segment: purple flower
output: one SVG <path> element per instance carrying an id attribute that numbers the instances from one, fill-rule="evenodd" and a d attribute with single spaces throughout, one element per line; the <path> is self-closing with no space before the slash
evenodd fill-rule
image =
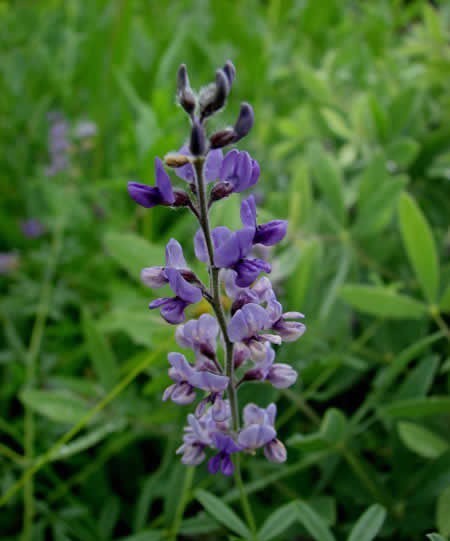
<path id="1" fill-rule="evenodd" d="M 198 465 L 204 460 L 205 456 L 204 449 L 212 443 L 207 419 L 197 419 L 194 415 L 190 414 L 188 416 L 188 426 L 184 428 L 183 444 L 178 448 L 176 452 L 183 455 L 181 460 L 183 464 L 192 465 Z"/>
<path id="2" fill-rule="evenodd" d="M 215 358 L 219 328 L 217 321 L 214 317 L 208 314 L 202 314 L 198 320 L 192 320 L 183 325 L 179 325 L 176 331 L 176 340 L 180 346 L 193 349 L 198 360 L 204 360 L 208 361 Z"/>
<path id="3" fill-rule="evenodd" d="M 233 269 L 236 273 L 236 285 L 242 287 L 247 287 L 253 283 L 261 272 L 271 273 L 271 268 L 270 264 L 260 259 L 247 257 L 250 253 L 253 245 L 254 229 L 250 227 L 245 227 L 235 232 L 230 231 L 228 228 L 222 226 L 215 228 L 212 232 L 212 237 L 214 248 L 214 262 L 217 267 Z M 198 259 L 208 263 L 208 255 L 204 238 L 203 232 L 199 229 L 194 237 L 195 252 Z"/>
<path id="4" fill-rule="evenodd" d="M 255 363 L 255 366 L 245 374 L 244 378 L 248 381 L 255 380 L 268 381 L 276 388 L 282 389 L 290 387 L 296 382 L 298 375 L 297 373 L 290 365 L 282 363 L 274 363 L 275 357 L 275 353 L 268 342 L 266 345 L 266 356 L 262 361 Z"/>
<path id="5" fill-rule="evenodd" d="M 161 315 L 168 323 L 175 324 L 181 323 L 185 318 L 184 311 L 188 305 L 196 303 L 200 301 L 202 297 L 202 293 L 200 289 L 187 281 L 178 270 L 171 268 L 166 268 L 165 272 L 171 288 L 176 295 L 173 297 L 165 297 L 154 300 L 149 305 L 150 309 L 160 308 Z"/>
<path id="6" fill-rule="evenodd" d="M 157 205 L 172 205 L 175 201 L 175 197 L 169 176 L 164 168 L 163 162 L 159 158 L 155 158 L 155 168 L 156 186 L 150 186 L 135 182 L 128 182 L 128 190 L 129 194 L 134 201 L 140 205 L 147 208 L 151 208 Z"/>
<path id="7" fill-rule="evenodd" d="M 229 476 L 233 474 L 234 470 L 234 466 L 231 459 L 231 454 L 235 453 L 242 450 L 240 446 L 236 444 L 230 436 L 219 432 L 212 435 L 212 443 L 219 452 L 208 461 L 208 471 L 212 474 L 216 474 L 220 470 L 224 475 Z"/>
<path id="8" fill-rule="evenodd" d="M 262 244 L 266 246 L 272 246 L 278 243 L 285 237 L 287 230 L 287 220 L 274 220 L 257 226 L 256 216 L 257 218 L 255 197 L 252 195 L 241 202 L 241 219 L 244 227 L 250 227 L 254 229 L 255 233 L 254 232 L 253 244 Z"/>
<path id="9" fill-rule="evenodd" d="M 185 320 L 184 310 L 189 304 L 193 304 L 200 301 L 202 297 L 202 293 L 200 288 L 190 283 L 188 280 L 195 281 L 195 276 L 187 267 L 181 246 L 175 239 L 171 239 L 166 247 L 166 267 L 161 266 L 144 268 L 141 273 L 141 278 L 144 283 L 150 287 L 155 288 L 159 288 L 168 283 L 175 294 L 175 297 L 167 297 L 156 299 L 149 304 L 150 309 L 161 308 L 161 315 L 168 322 L 174 324 L 180 323 Z"/>
<path id="10" fill-rule="evenodd" d="M 257 183 L 260 173 L 260 169 L 256 160 L 252 159 L 248 153 L 244 151 L 242 152 L 234 149 L 227 153 L 223 161 L 220 171 L 220 180 L 231 183 L 234 192 L 241 192 L 251 187 Z"/>
<path id="11" fill-rule="evenodd" d="M 267 309 L 271 323 L 270 328 L 279 334 L 283 341 L 287 342 L 291 342 L 295 341 L 303 335 L 307 327 L 302 323 L 294 320 L 304 318 L 303 314 L 299 312 L 290 312 L 282 313 L 282 306 L 277 300 L 273 291 L 267 303 Z"/>
<path id="12" fill-rule="evenodd" d="M 70 146 L 70 143 L 68 139 L 69 126 L 63 115 L 57 112 L 51 112 L 48 116 L 50 127 L 48 138 L 48 143 L 50 159 L 50 164 L 46 169 L 46 174 L 49 176 L 53 176 L 67 168 L 69 164 L 69 159 L 68 154 Z"/>
<path id="13" fill-rule="evenodd" d="M 238 443 L 243 449 L 254 450 L 263 446 L 266 458 L 273 462 L 284 462 L 287 457 L 286 451 L 284 446 L 276 437 L 276 432 L 274 426 L 276 414 L 276 405 L 272 403 L 266 408 L 260 408 L 253 404 L 246 405 L 244 409 L 244 427 L 240 432 L 238 438 Z"/>
<path id="14" fill-rule="evenodd" d="M 164 401 L 169 398 L 176 403 L 181 404 L 190 404 L 195 398 L 195 389 L 199 389 L 216 394 L 224 391 L 228 384 L 229 377 L 206 370 L 198 370 L 190 364 L 182 354 L 174 352 L 168 355 L 169 362 L 171 366 L 169 370 L 169 375 L 175 383 L 168 387 L 163 394 Z"/>
<path id="15" fill-rule="evenodd" d="M 32 218 L 21 222 L 21 228 L 23 235 L 29 238 L 37 238 L 41 236 L 45 233 L 45 227 L 38 219 Z"/>
<path id="16" fill-rule="evenodd" d="M 203 168 L 203 175 L 206 183 L 215 182 L 219 177 L 220 172 L 223 160 L 223 154 L 221 149 L 214 149 L 209 151 L 206 157 Z M 193 166 L 190 162 L 180 167 L 174 169 L 175 174 L 180 178 L 191 184 L 195 184 L 195 171 Z M 180 154 L 191 156 L 188 146 L 184 145 L 178 152 Z"/>
<path id="17" fill-rule="evenodd" d="M 269 334 L 259 334 L 270 327 L 270 319 L 265 309 L 257 304 L 250 303 L 245 305 L 234 314 L 228 325 L 228 333 L 229 337 L 232 342 L 240 342 L 247 346 L 250 358 L 254 360 L 263 360 L 266 356 L 266 342 L 269 341 L 276 344 L 282 343 L 280 337 Z"/>

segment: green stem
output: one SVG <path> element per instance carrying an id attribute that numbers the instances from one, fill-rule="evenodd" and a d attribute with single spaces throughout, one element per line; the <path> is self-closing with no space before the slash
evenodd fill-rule
<path id="1" fill-rule="evenodd" d="M 187 467 L 184 480 L 181 496 L 177 506 L 173 523 L 169 537 L 169 541 L 176 541 L 179 530 L 181 525 L 184 512 L 186 506 L 189 500 L 189 492 L 191 488 L 193 481 L 194 477 L 195 469 L 194 467 Z"/>
<path id="2" fill-rule="evenodd" d="M 253 535 L 255 536 L 257 530 L 255 521 L 250 505 L 249 501 L 243 482 L 240 467 L 240 457 L 238 453 L 234 456 L 234 464 L 235 468 L 234 472 L 235 482 L 237 487 L 239 491 L 242 508 L 248 525 Z"/>
<path id="3" fill-rule="evenodd" d="M 220 296 L 219 270 L 214 263 L 214 251 L 208 214 L 208 204 L 206 194 L 206 190 L 203 175 L 203 158 L 197 158 L 194 163 L 196 174 L 197 188 L 199 204 L 199 222 L 205 238 L 209 261 L 210 289 L 212 300 L 211 304 L 216 315 L 225 343 L 225 372 L 229 379 L 227 391 L 231 409 L 233 430 L 239 430 L 239 415 L 237 395 L 234 379 L 233 350 L 233 345 L 228 336 L 226 319 Z"/>
<path id="4" fill-rule="evenodd" d="M 234 430 L 238 432 L 240 423 L 236 383 L 234 379 L 233 344 L 229 338 L 227 328 L 227 323 L 220 295 L 219 269 L 214 265 L 214 251 L 208 213 L 208 205 L 205 184 L 203 176 L 203 158 L 197 158 L 194 162 L 194 166 L 196 174 L 196 183 L 199 205 L 199 222 L 204 235 L 208 253 L 209 265 L 211 304 L 215 313 L 224 339 L 225 347 L 225 372 L 229 380 L 227 391 L 232 417 L 232 425 Z M 234 473 L 236 484 L 239 490 L 242 508 L 248 524 L 253 534 L 256 532 L 256 526 L 247 495 L 244 488 L 240 468 L 239 454 L 235 454 L 234 459 L 235 472 Z"/>
<path id="5" fill-rule="evenodd" d="M 52 283 L 62 242 L 63 232 L 63 224 L 62 219 L 56 226 L 53 238 L 50 255 L 45 273 L 36 317 L 32 332 L 29 346 L 25 356 L 26 374 L 26 388 L 31 389 L 35 386 L 36 374 L 36 364 L 40 349 L 44 333 L 47 318 L 50 306 L 53 287 Z M 24 509 L 22 539 L 24 541 L 30 541 L 32 537 L 32 528 L 35 509 L 34 502 L 34 487 L 33 476 L 30 476 L 24 484 Z M 34 455 L 35 427 L 33 410 L 25 405 L 24 430 L 24 443 L 25 461 L 32 463 Z"/>

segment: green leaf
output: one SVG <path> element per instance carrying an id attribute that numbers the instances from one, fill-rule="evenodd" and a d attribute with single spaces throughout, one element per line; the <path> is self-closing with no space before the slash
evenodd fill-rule
<path id="1" fill-rule="evenodd" d="M 450 283 L 449 283 L 446 288 L 441 298 L 439 305 L 442 311 L 446 312 L 450 312 Z"/>
<path id="2" fill-rule="evenodd" d="M 420 150 L 420 145 L 413 139 L 406 137 L 401 137 L 392 143 L 387 150 L 387 158 L 401 168 L 407 168 L 414 160 L 417 156 Z"/>
<path id="3" fill-rule="evenodd" d="M 220 523 L 237 534 L 245 538 L 251 538 L 251 534 L 249 530 L 243 522 L 232 509 L 215 496 L 204 490 L 200 489 L 195 492 L 195 497 L 202 505 L 207 512 Z"/>
<path id="4" fill-rule="evenodd" d="M 355 308 L 363 312 L 376 316 L 394 319 L 420 319 L 426 312 L 426 306 L 420 302 L 412 298 L 395 292 L 385 287 L 379 286 L 371 286 L 351 284 L 347 284 L 341 288 L 341 297 Z"/>
<path id="5" fill-rule="evenodd" d="M 348 537 L 348 541 L 371 541 L 375 539 L 385 520 L 386 516 L 386 510 L 381 506 L 377 504 L 374 504 L 365 511 L 354 525 Z"/>
<path id="6" fill-rule="evenodd" d="M 290 527 L 296 520 L 296 511 L 295 502 L 291 502 L 275 510 L 264 522 L 258 534 L 258 541 L 268 541 L 280 535 Z"/>
<path id="7" fill-rule="evenodd" d="M 150 266 L 164 265 L 165 251 L 163 246 L 152 244 L 143 238 L 131 233 L 125 233 L 109 232 L 105 234 L 104 241 L 107 251 L 116 262 L 126 270 L 135 278 L 140 280 L 140 275 L 142 268 Z"/>
<path id="8" fill-rule="evenodd" d="M 436 303 L 439 284 L 439 262 L 436 247 L 429 224 L 414 199 L 409 195 L 405 193 L 400 197 L 399 209 L 400 227 L 403 240 L 410 262 L 413 267 L 420 284 L 428 301 L 432 303 Z"/>
<path id="9" fill-rule="evenodd" d="M 450 536 L 450 485 L 439 495 L 437 504 L 436 517 L 436 524 L 441 534 L 445 536 Z"/>
<path id="10" fill-rule="evenodd" d="M 427 538 L 431 541 L 447 541 L 447 539 L 446 539 L 440 535 L 436 533 L 430 533 L 432 534 L 427 534 Z"/>
<path id="11" fill-rule="evenodd" d="M 335 539 L 322 517 L 313 510 L 312 507 L 305 502 L 301 501 L 295 503 L 296 515 L 298 520 L 305 528 L 315 541 L 335 541 Z"/>
<path id="12" fill-rule="evenodd" d="M 127 425 L 127 421 L 120 419 L 101 424 L 99 427 L 89 432 L 88 433 L 73 440 L 69 443 L 59 447 L 56 453 L 52 455 L 51 460 L 57 460 L 64 459 L 84 451 L 92 447 L 104 439 L 111 434 L 123 430 Z"/>
<path id="13" fill-rule="evenodd" d="M 344 139 L 352 139 L 353 133 L 351 129 L 348 125 L 343 119 L 342 116 L 332 109 L 328 108 L 322 108 L 320 111 L 329 129 L 335 134 L 340 137 Z"/>
<path id="14" fill-rule="evenodd" d="M 32 410 L 56 422 L 71 424 L 75 423 L 84 415 L 89 411 L 88 405 L 81 399 L 67 392 L 61 391 L 50 391 L 27 389 L 20 394 L 21 401 Z"/>
<path id="15" fill-rule="evenodd" d="M 438 436 L 426 428 L 410 422 L 400 422 L 398 426 L 398 430 L 400 438 L 404 444 L 408 449 L 422 457 L 431 459 L 436 458 L 449 449 L 449 444 L 442 438 Z"/>
<path id="16" fill-rule="evenodd" d="M 320 431 L 324 439 L 330 443 L 336 444 L 342 441 L 345 437 L 347 430 L 347 420 L 344 414 L 339 409 L 331 408 L 326 412 L 322 422 Z"/>
<path id="17" fill-rule="evenodd" d="M 149 529 L 126 537 L 122 537 L 117 541 L 161 541 L 163 538 L 163 532 L 158 530 Z"/>
<path id="18" fill-rule="evenodd" d="M 418 418 L 442 414 L 450 414 L 450 397 L 431 396 L 433 397 L 401 400 L 380 408 L 381 415 L 391 418 Z"/>
<path id="19" fill-rule="evenodd" d="M 101 383 L 106 390 L 110 390 L 117 382 L 119 378 L 119 367 L 112 349 L 103 334 L 99 332 L 97 324 L 92 318 L 87 309 L 83 310 L 82 323 L 83 331 L 88 353 Z"/>
<path id="20" fill-rule="evenodd" d="M 346 217 L 346 210 L 344 200 L 343 178 L 339 167 L 336 161 L 329 153 L 325 152 L 319 144 L 312 144 L 309 149 L 308 156 L 311 170 L 324 196 L 325 201 L 331 210 L 334 216 L 340 224 L 344 224 Z"/>

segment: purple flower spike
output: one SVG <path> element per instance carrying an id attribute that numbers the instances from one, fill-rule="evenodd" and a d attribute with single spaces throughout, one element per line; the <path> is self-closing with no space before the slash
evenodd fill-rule
<path id="1" fill-rule="evenodd" d="M 270 462 L 281 463 L 287 460 L 286 448 L 278 438 L 275 426 L 276 408 L 275 403 L 263 408 L 248 403 L 243 410 L 243 427 L 239 431 L 240 413 L 237 395 L 241 384 L 251 381 L 266 382 L 281 390 L 297 382 L 298 374 L 289 364 L 275 362 L 276 356 L 273 345 L 296 340 L 305 330 L 300 312 L 284 312 L 268 277 L 259 274 L 271 272 L 271 265 L 263 259 L 270 248 L 284 239 L 287 231 L 287 220 L 274 220 L 258 225 L 256 201 L 252 194 L 241 202 L 242 229 L 232 230 L 224 225 L 212 228 L 210 215 L 216 202 L 252 187 L 259 181 L 260 165 L 245 151 L 232 150 L 224 155 L 222 149 L 240 140 L 248 134 L 254 123 L 254 112 L 250 104 L 242 103 L 234 126 L 220 128 L 214 133 L 209 133 L 208 119 L 224 107 L 235 77 L 235 68 L 229 60 L 223 68 L 216 71 L 215 81 L 196 92 L 191 88 L 186 66 L 181 64 L 177 76 L 177 99 L 190 118 L 190 132 L 187 143 L 178 152 L 166 154 L 163 162 L 190 186 L 185 190 L 174 189 L 161 161 L 155 160 L 156 183 L 154 187 L 132 182 L 128 185 L 129 194 L 139 204 L 148 208 L 158 205 L 189 209 L 200 226 L 194 237 L 194 249 L 197 259 L 206 265 L 207 284 L 188 267 L 181 245 L 173 238 L 166 245 L 165 264 L 144 268 L 140 276 L 144 284 L 155 289 L 168 285 L 173 292 L 172 296 L 155 299 L 148 305 L 152 309 L 159 308 L 162 317 L 171 324 L 179 324 L 174 337 L 180 346 L 191 350 L 192 362 L 180 353 L 173 352 L 168 355 L 171 384 L 164 390 L 163 401 L 170 400 L 180 405 L 195 403 L 184 430 L 182 444 L 177 451 L 183 464 L 197 465 L 207 460 L 210 474 L 232 475 L 234 469 L 232 454 L 239 452 L 254 454 L 259 447 Z M 202 300 L 210 305 L 212 315 L 204 312 L 196 319 L 185 322 L 187 307 Z M 66 151 L 65 125 L 54 126 L 55 150 Z M 62 152 L 54 158 L 66 159 Z"/>
<path id="2" fill-rule="evenodd" d="M 235 192 L 242 192 L 256 184 L 259 178 L 260 170 L 258 163 L 246 152 L 240 152 L 233 148 L 224 158 L 220 172 L 220 179 L 231 183 Z"/>
<path id="3" fill-rule="evenodd" d="M 235 443 L 231 437 L 222 433 L 217 433 L 212 436 L 213 444 L 219 452 L 218 454 L 211 458 L 208 464 L 208 471 L 212 474 L 216 474 L 220 470 L 224 475 L 229 476 L 233 474 L 234 470 L 234 466 L 231 460 L 231 454 L 240 451 L 241 447 Z"/>
<path id="4" fill-rule="evenodd" d="M 163 163 L 159 158 L 155 158 L 155 166 L 156 186 L 154 187 L 149 186 L 135 182 L 128 182 L 128 190 L 129 194 L 134 201 L 140 205 L 147 208 L 151 208 L 157 205 L 171 205 L 175 202 L 175 198 L 170 179 L 164 168 Z"/>

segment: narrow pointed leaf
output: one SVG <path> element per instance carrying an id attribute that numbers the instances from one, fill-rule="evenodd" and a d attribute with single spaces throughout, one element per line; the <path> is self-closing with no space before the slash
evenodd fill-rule
<path id="1" fill-rule="evenodd" d="M 418 205 L 410 195 L 405 193 L 401 195 L 399 206 L 400 228 L 403 240 L 408 257 L 427 300 L 432 303 L 436 303 L 439 284 L 439 264 L 436 246 L 431 230 L 430 226 Z"/>
<path id="2" fill-rule="evenodd" d="M 243 522 L 232 509 L 215 496 L 207 491 L 199 489 L 195 493 L 195 497 L 202 505 L 207 512 L 220 523 L 237 534 L 245 538 L 251 538 L 251 534 L 249 530 Z"/>
<path id="3" fill-rule="evenodd" d="M 348 541 L 371 541 L 375 539 L 384 522 L 386 515 L 386 511 L 382 506 L 375 504 L 368 508 L 358 520 L 353 527 L 348 538 Z"/>

